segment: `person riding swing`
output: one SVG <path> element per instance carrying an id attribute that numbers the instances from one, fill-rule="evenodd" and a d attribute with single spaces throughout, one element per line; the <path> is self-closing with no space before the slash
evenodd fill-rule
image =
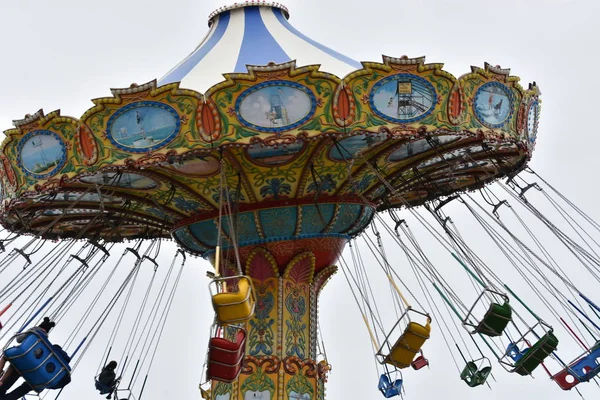
<path id="1" fill-rule="evenodd" d="M 113 360 L 108 363 L 102 370 L 96 379 L 95 384 L 96 389 L 103 395 L 107 393 L 107 399 L 110 399 L 118 384 L 119 380 L 116 375 L 117 362 Z"/>

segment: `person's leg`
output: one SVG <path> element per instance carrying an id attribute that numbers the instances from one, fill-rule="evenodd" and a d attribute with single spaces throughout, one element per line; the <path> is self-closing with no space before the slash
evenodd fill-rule
<path id="1" fill-rule="evenodd" d="M 0 359 L 0 371 L 3 371 L 7 360 L 6 359 L 3 354 L 2 356 L 1 354 Z"/>
<path id="2" fill-rule="evenodd" d="M 5 382 L 12 376 L 16 375 L 15 372 L 16 372 L 14 367 L 11 364 L 0 378 L 0 387 L 4 386 L 6 384 Z M 10 386 L 12 386 L 13 382 Z"/>
<path id="3" fill-rule="evenodd" d="M 5 395 L 3 396 L 5 397 L 0 396 L 0 400 L 18 400 L 20 399 L 34 389 L 27 383 L 24 383 L 11 392 Z"/>
<path id="4" fill-rule="evenodd" d="M 6 378 L 2 386 L 0 386 L 0 400 L 2 400 L 6 393 L 14 384 L 18 379 L 19 378 L 19 374 L 14 373 L 10 375 L 12 376 Z"/>

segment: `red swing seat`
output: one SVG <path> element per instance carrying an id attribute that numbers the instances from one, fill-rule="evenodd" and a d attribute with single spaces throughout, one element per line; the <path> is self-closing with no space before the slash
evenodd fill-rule
<path id="1" fill-rule="evenodd" d="M 235 335 L 235 342 L 219 336 L 211 338 L 209 342 L 209 348 L 207 374 L 207 378 L 228 383 L 234 381 L 238 376 L 241 370 L 245 353 L 246 330 L 240 328 Z"/>
<path id="2" fill-rule="evenodd" d="M 415 358 L 411 364 L 411 365 L 414 370 L 419 370 L 424 367 L 429 365 L 429 361 L 424 356 L 422 350 L 420 350 L 420 357 L 419 355 L 416 359 Z"/>

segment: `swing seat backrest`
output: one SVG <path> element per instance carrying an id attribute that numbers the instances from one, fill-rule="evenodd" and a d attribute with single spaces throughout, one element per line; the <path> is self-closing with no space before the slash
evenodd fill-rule
<path id="1" fill-rule="evenodd" d="M 229 365 L 237 365 L 240 360 L 244 356 L 245 348 L 246 334 L 244 330 L 240 329 L 236 334 L 234 342 L 221 337 L 211 338 L 209 344 L 210 360 Z"/>
<path id="2" fill-rule="evenodd" d="M 209 343 L 208 366 L 207 371 L 208 379 L 211 379 L 228 383 L 234 381 L 238 376 L 241 370 L 245 353 L 245 348 L 246 334 L 245 330 L 241 329 L 236 334 L 234 342 L 227 339 L 219 337 L 211 338 Z"/>
<path id="3" fill-rule="evenodd" d="M 501 305 L 496 303 L 492 303 L 481 321 L 474 330 L 474 333 L 479 333 L 493 337 L 502 335 L 504 330 L 512 319 L 512 309 L 508 302 Z"/>
<path id="4" fill-rule="evenodd" d="M 549 331 L 543 336 L 516 362 L 512 371 L 524 376 L 531 374 L 550 354 L 556 350 L 559 342 L 553 332 Z"/>
<path id="5" fill-rule="evenodd" d="M 460 376 L 462 380 L 466 382 L 469 387 L 474 387 L 478 386 L 483 385 L 486 381 L 491 372 L 492 368 L 489 366 L 484 367 L 479 371 L 475 362 L 472 361 L 467 363 Z"/>
<path id="6" fill-rule="evenodd" d="M 600 348 L 597 348 L 587 355 L 572 365 L 571 369 L 579 381 L 583 382 L 587 382 L 593 378 L 600 373 Z"/>
<path id="7" fill-rule="evenodd" d="M 245 321 L 251 318 L 254 314 L 255 302 L 254 294 L 250 278 L 244 276 L 239 278 L 237 286 L 238 290 L 234 292 L 223 292 L 212 295 L 212 300 L 218 321 L 222 324 L 228 324 Z"/>
<path id="8" fill-rule="evenodd" d="M 574 373 L 571 367 L 567 367 L 562 370 L 550 378 L 558 384 L 561 389 L 565 390 L 569 390 L 581 383 L 580 381 Z"/>
<path id="9" fill-rule="evenodd" d="M 32 330 L 27 333 L 18 335 L 26 335 L 20 344 L 3 350 L 5 357 L 22 377 L 36 392 L 40 392 L 45 389 L 49 388 L 53 388 L 61 382 L 68 378 L 71 370 L 69 365 L 69 361 L 63 352 L 59 352 L 49 341 L 46 335 L 35 330 Z"/>
<path id="10" fill-rule="evenodd" d="M 569 390 L 576 386 L 582 382 L 587 382 L 592 379 L 600 373 L 600 347 L 596 345 L 590 349 L 590 353 L 578 359 L 570 364 L 558 373 L 551 377 L 559 386 L 562 390 Z"/>
<path id="11" fill-rule="evenodd" d="M 379 381 L 378 388 L 385 398 L 389 398 L 400 395 L 403 381 L 402 379 L 397 379 L 392 382 L 387 374 L 381 374 Z"/>
<path id="12" fill-rule="evenodd" d="M 419 370 L 423 368 L 424 367 L 429 365 L 429 361 L 422 355 L 421 355 L 414 359 L 414 360 L 411 364 L 412 368 L 415 370 Z"/>
<path id="13" fill-rule="evenodd" d="M 520 360 L 526 353 L 529 349 L 530 348 L 524 348 L 523 350 L 519 350 L 518 344 L 511 342 L 507 347 L 506 353 L 512 360 L 516 362 Z"/>
<path id="14" fill-rule="evenodd" d="M 398 368 L 405 368 L 410 366 L 416 355 L 418 353 L 425 342 L 430 336 L 431 327 L 429 323 L 424 326 L 412 321 L 410 321 L 403 333 L 392 348 L 389 355 L 383 360 L 387 363 L 395 366 Z"/>
<path id="15" fill-rule="evenodd" d="M 103 383 L 98 380 L 98 376 L 95 379 L 95 388 L 100 392 L 98 393 L 102 395 L 112 393 L 115 388 L 117 384 L 117 382 L 110 386 Z"/>

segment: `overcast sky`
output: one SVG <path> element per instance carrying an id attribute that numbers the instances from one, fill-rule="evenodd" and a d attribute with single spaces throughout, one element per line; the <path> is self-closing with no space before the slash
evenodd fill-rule
<path id="1" fill-rule="evenodd" d="M 290 22 L 306 35 L 357 60 L 380 61 L 382 55 L 415 57 L 425 55 L 428 62 L 440 62 L 457 77 L 470 71 L 470 65 L 499 64 L 521 78 L 523 87 L 535 80 L 543 93 L 542 117 L 532 166 L 599 221 L 597 206 L 598 137 L 595 125 L 600 82 L 595 76 L 600 57 L 598 53 L 600 2 L 593 0 L 507 0 L 500 2 L 473 0 L 431 0 L 425 1 L 289 0 Z M 226 2 L 189 0 L 170 2 L 154 0 L 106 0 L 102 2 L 22 0 L 0 2 L 0 131 L 11 127 L 10 121 L 43 108 L 46 113 L 61 108 L 62 114 L 78 117 L 93 104 L 89 100 L 110 95 L 109 89 L 127 87 L 133 82 L 142 83 L 159 78 L 188 54 L 206 35 L 208 14 Z M 212 313 L 204 273 L 209 264 L 197 260 L 188 264 L 163 343 L 144 396 L 148 400 L 169 398 L 199 398 L 198 385 Z M 378 399 L 376 376 L 368 336 L 343 278 L 339 274 L 328 286 L 321 297 L 320 314 L 329 360 L 334 367 L 327 388 L 328 399 Z M 433 368 L 405 374 L 408 398 L 487 399 L 579 398 L 576 392 L 563 392 L 540 371 L 534 379 L 510 375 L 494 364 L 497 382 L 491 388 L 468 389 L 460 378 L 439 335 L 432 338 L 428 353 Z M 92 379 L 100 361 L 90 356 L 75 374 L 73 383 L 60 397 L 65 400 L 95 397 Z M 595 383 L 580 386 L 587 399 L 596 399 L 599 390 Z M 590 293 L 599 294 L 597 281 L 585 287 Z M 570 359 L 577 354 L 568 347 L 564 358 Z M 165 249 L 161 255 L 167 263 L 170 256 Z"/>

